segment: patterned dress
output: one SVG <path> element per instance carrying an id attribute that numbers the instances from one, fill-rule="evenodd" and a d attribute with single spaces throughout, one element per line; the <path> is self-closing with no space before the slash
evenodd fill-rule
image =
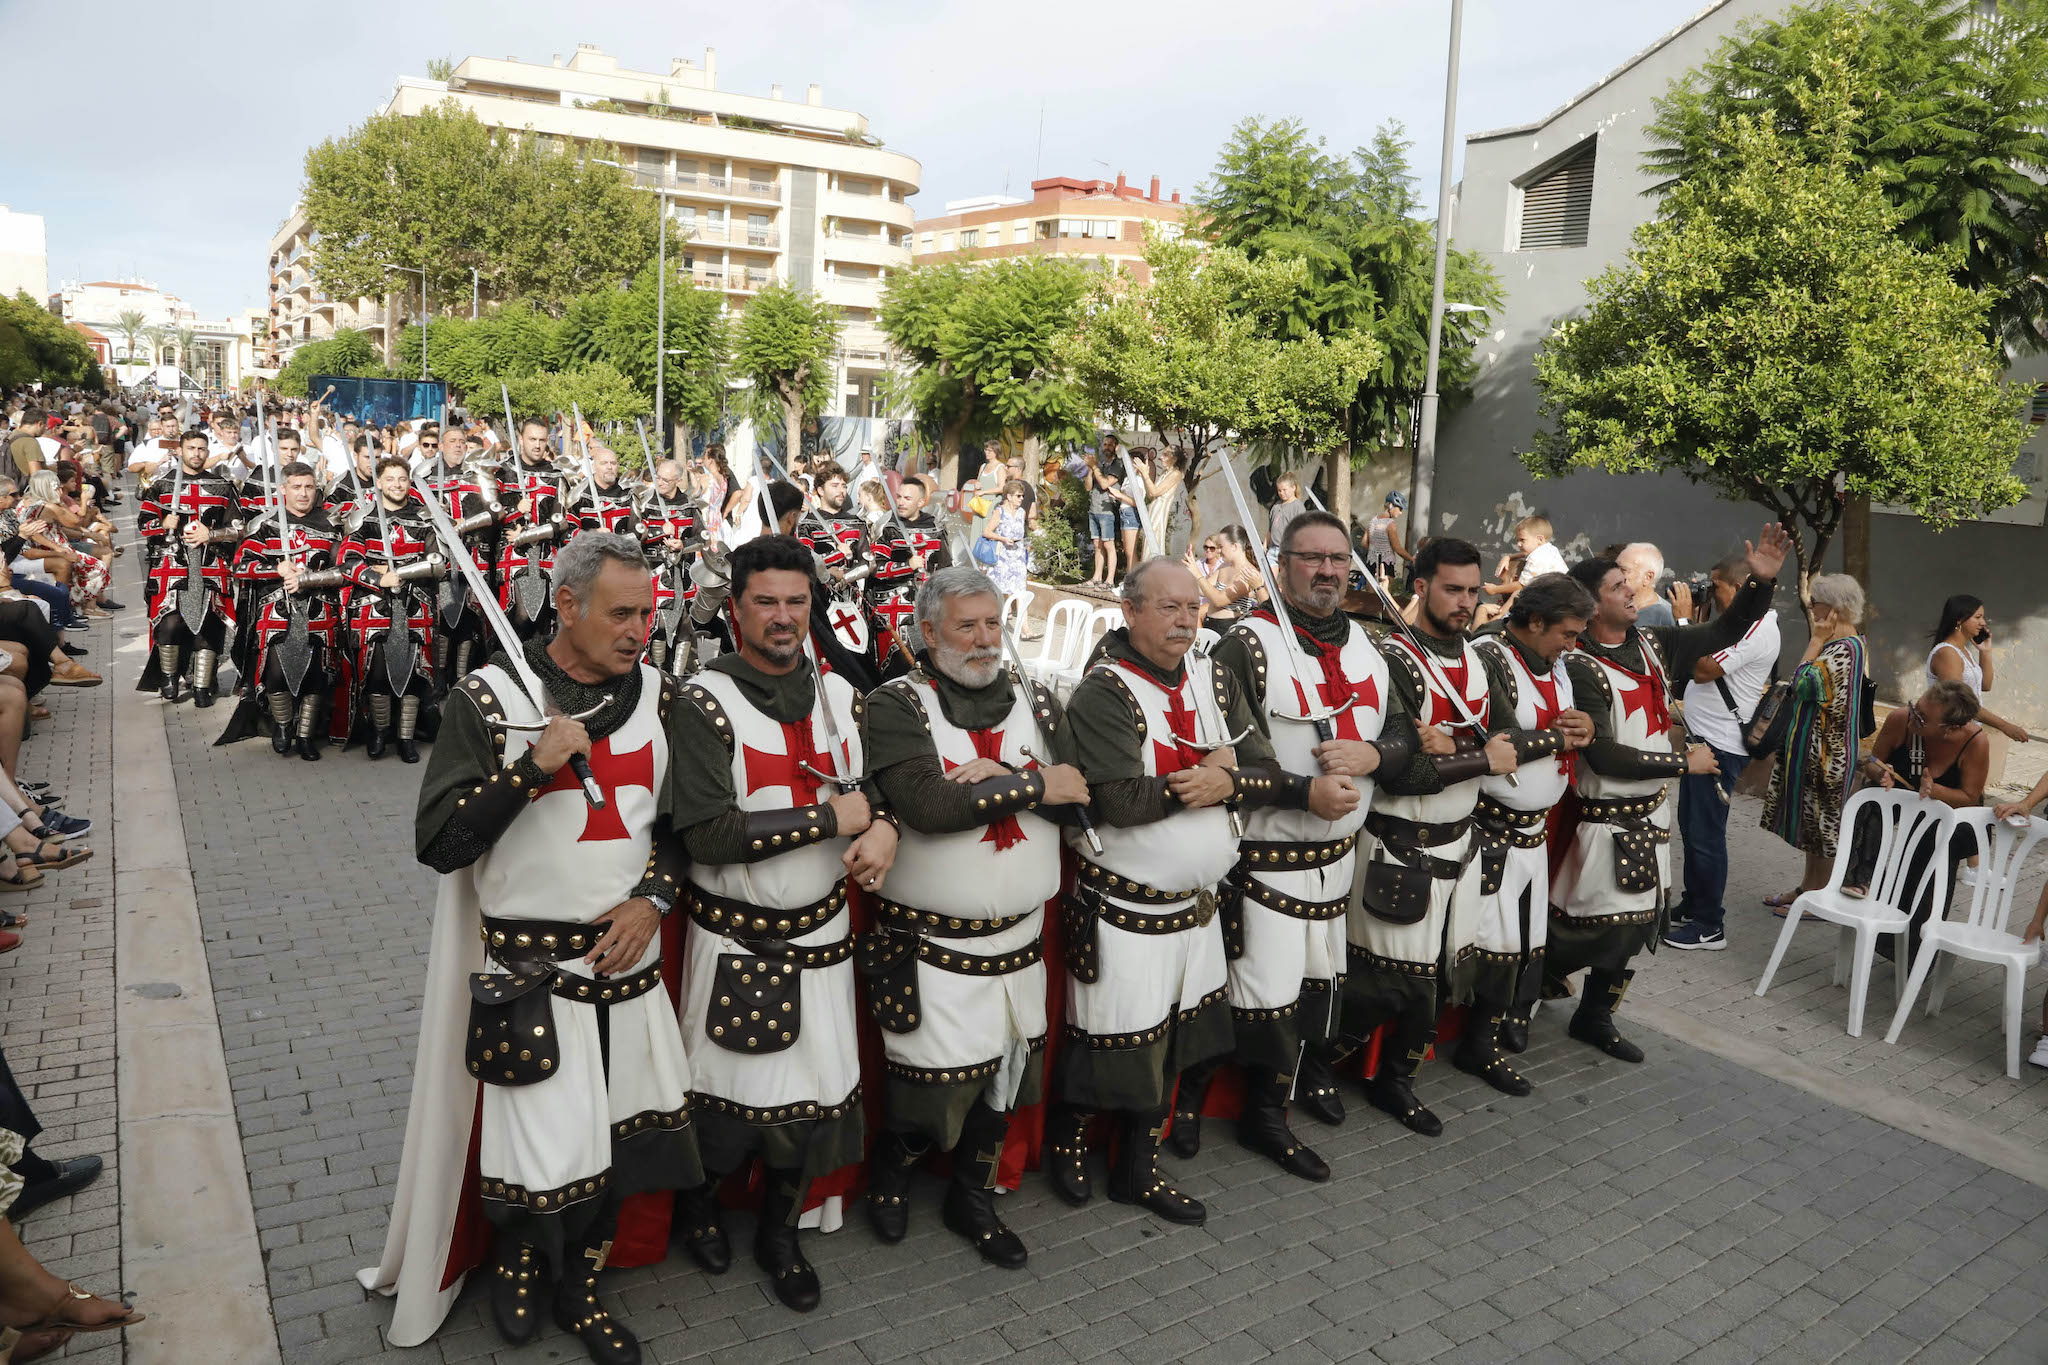
<path id="1" fill-rule="evenodd" d="M 993 533 L 1010 539 L 1014 544 L 996 544 L 996 560 L 989 572 L 992 579 L 1007 598 L 1025 592 L 1029 552 L 1026 536 L 1026 515 L 1022 509 L 1003 506 L 994 513 L 994 524 L 989 528 Z"/>
<path id="2" fill-rule="evenodd" d="M 1762 826 L 1804 852 L 1833 857 L 1857 752 L 1867 724 L 1865 694 L 1868 687 L 1865 643 L 1860 636 L 1850 636 L 1825 645 L 1815 660 L 1801 665 L 1793 682 L 1794 715 L 1769 786 L 1762 818 Z"/>

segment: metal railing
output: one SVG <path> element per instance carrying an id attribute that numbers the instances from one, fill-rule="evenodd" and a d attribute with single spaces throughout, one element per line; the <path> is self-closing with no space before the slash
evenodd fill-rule
<path id="1" fill-rule="evenodd" d="M 693 174 L 664 174 L 635 167 L 630 171 L 636 188 L 687 193 L 704 193 L 731 197 L 776 200 L 780 197 L 779 184 L 775 182 L 761 182 L 705 173 Z"/>

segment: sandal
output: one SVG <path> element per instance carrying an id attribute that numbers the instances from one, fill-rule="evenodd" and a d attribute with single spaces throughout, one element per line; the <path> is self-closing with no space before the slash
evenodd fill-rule
<path id="1" fill-rule="evenodd" d="M 53 718 L 53 713 L 46 707 L 38 703 L 31 703 L 30 713 L 33 718 L 40 720 L 48 720 Z"/>
<path id="2" fill-rule="evenodd" d="M 95 687 L 103 684 L 104 679 L 101 675 L 81 668 L 75 672 L 54 675 L 49 680 L 49 686 L 68 687 Z"/>
<path id="3" fill-rule="evenodd" d="M 73 1284 L 68 1284 L 66 1296 L 59 1302 L 58 1309 L 50 1315 L 19 1330 L 24 1334 L 45 1331 L 64 1331 L 84 1333 L 124 1329 L 147 1320 L 146 1315 L 137 1312 L 125 1302 L 126 1294 L 118 1295 L 112 1300 L 103 1300 Z M 126 1315 L 98 1323 L 84 1323 L 65 1317 L 64 1310 L 76 1302 L 103 1302 L 122 1307 Z"/>
<path id="4" fill-rule="evenodd" d="M 17 851 L 14 856 L 18 865 L 27 868 L 58 870 L 84 862 L 92 857 L 92 850 L 75 844 L 61 845 L 41 841 L 36 850 L 25 854 Z M 54 856 L 45 850 L 55 850 Z"/>
<path id="5" fill-rule="evenodd" d="M 0 911 L 0 930 L 13 931 L 26 927 L 31 920 L 26 913 L 7 911 Z"/>
<path id="6" fill-rule="evenodd" d="M 12 876 L 0 874 L 0 891 L 29 891 L 40 885 L 44 879 L 42 873 L 27 869 L 21 868 L 17 859 L 15 865 L 16 869 Z"/>
<path id="7" fill-rule="evenodd" d="M 1796 890 L 1788 893 L 1779 893 L 1762 898 L 1762 904 L 1770 908 L 1781 911 L 1788 908 L 1797 898 L 1800 893 Z"/>

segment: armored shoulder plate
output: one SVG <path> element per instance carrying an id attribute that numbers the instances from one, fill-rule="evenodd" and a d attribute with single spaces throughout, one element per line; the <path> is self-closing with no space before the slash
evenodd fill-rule
<path id="1" fill-rule="evenodd" d="M 712 725 L 718 734 L 729 760 L 734 753 L 736 741 L 731 722 L 722 703 L 706 688 L 700 684 L 685 682 L 680 684 L 681 695 L 693 703 Z"/>

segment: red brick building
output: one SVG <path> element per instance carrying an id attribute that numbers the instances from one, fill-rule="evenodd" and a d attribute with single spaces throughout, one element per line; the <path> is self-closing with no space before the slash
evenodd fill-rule
<path id="1" fill-rule="evenodd" d="M 921 219 L 915 225 L 914 261 L 918 264 L 1032 255 L 1057 255 L 1127 266 L 1141 283 L 1150 281 L 1143 259 L 1145 222 L 1156 222 L 1172 236 L 1183 231 L 1188 208 L 1177 191 L 1162 199 L 1159 177 L 1152 177 L 1148 191 L 1130 185 L 1120 173 L 1115 182 L 1056 177 L 1034 181 L 1029 201 L 996 196 L 947 202 L 945 216 Z"/>

